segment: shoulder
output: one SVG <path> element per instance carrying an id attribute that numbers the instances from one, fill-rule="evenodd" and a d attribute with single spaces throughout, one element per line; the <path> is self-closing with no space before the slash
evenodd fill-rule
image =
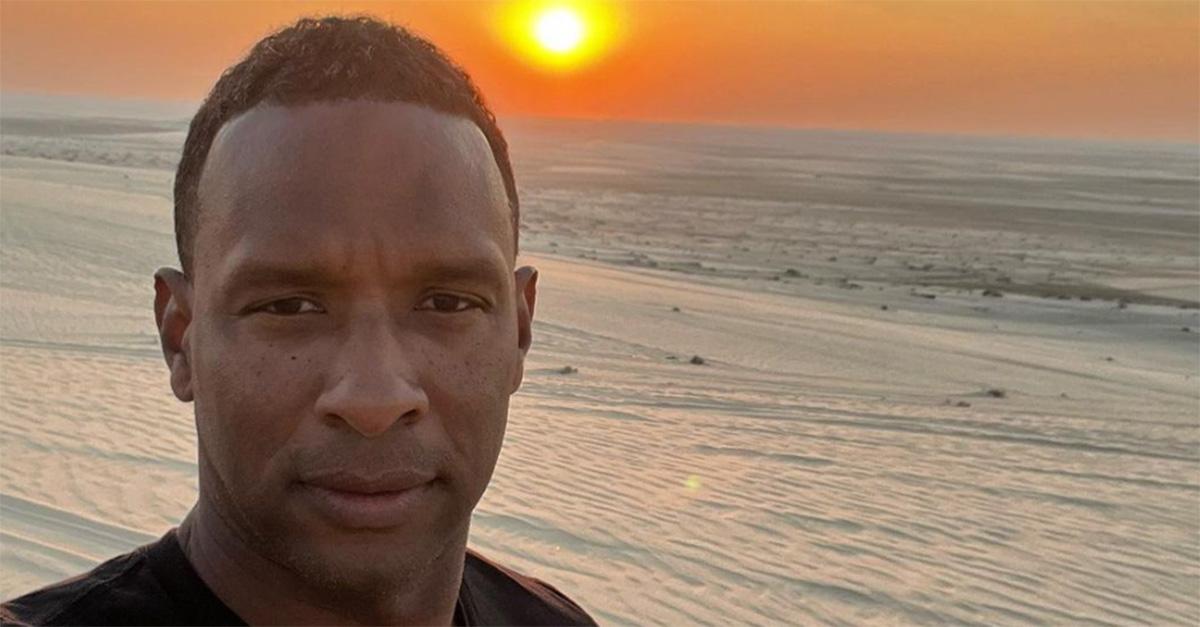
<path id="1" fill-rule="evenodd" d="M 471 624 L 569 625 L 596 625 L 595 621 L 577 604 L 553 586 L 536 578 L 527 576 L 493 562 L 468 548 L 463 575 L 464 601 Z"/>
<path id="2" fill-rule="evenodd" d="M 147 545 L 130 552 L 110 559 L 88 572 L 42 588 L 3 603 L 0 618 L 5 625 L 62 625 L 128 623 L 132 613 L 140 609 L 138 603 L 142 596 L 132 592 L 145 577 Z"/>
<path id="3" fill-rule="evenodd" d="M 106 561 L 89 572 L 45 587 L 6 602 L 0 608 L 0 623 L 18 625 L 161 625 L 184 624 L 244 624 L 214 596 L 190 567 L 172 529 L 158 540 Z"/>

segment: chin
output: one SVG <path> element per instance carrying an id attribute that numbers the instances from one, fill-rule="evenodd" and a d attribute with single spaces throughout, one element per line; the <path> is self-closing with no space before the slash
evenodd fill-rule
<path id="1" fill-rule="evenodd" d="M 374 538 L 358 537 L 318 538 L 300 537 L 271 547 L 272 559 L 285 566 L 310 587 L 326 596 L 364 599 L 393 593 L 397 585 L 420 574 L 440 552 L 436 544 L 427 540 L 420 542 L 376 534 Z"/>
<path id="2" fill-rule="evenodd" d="M 331 592 L 343 592 L 350 597 L 365 597 L 393 593 L 398 583 L 419 575 L 446 551 L 465 541 L 470 512 L 461 520 L 451 512 L 437 508 L 428 518 L 408 521 L 394 527 L 379 529 L 354 529 L 337 526 L 309 511 L 300 511 L 287 522 L 277 521 L 273 526 L 287 531 L 267 536 L 277 539 L 269 549 L 277 561 L 285 564 L 303 580 L 320 589 Z"/>
<path id="3" fill-rule="evenodd" d="M 421 575 L 430 560 L 429 556 L 404 552 L 398 548 L 394 553 L 382 553 L 378 551 L 355 551 L 344 553 L 317 552 L 299 556 L 295 567 L 301 578 L 318 588 L 336 596 L 350 598 L 369 598 L 394 595 L 397 585 Z"/>

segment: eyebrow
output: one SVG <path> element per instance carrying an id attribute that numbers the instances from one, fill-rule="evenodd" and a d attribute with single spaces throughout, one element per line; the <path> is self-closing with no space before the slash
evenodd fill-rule
<path id="1" fill-rule="evenodd" d="M 225 283 L 225 291 L 232 293 L 264 287 L 281 286 L 304 286 L 331 288 L 345 283 L 345 276 L 323 265 L 285 263 L 255 260 L 234 267 Z M 462 257 L 449 261 L 421 262 L 405 268 L 401 280 L 407 282 L 432 282 L 494 284 L 503 282 L 505 275 L 503 265 L 487 257 Z"/>

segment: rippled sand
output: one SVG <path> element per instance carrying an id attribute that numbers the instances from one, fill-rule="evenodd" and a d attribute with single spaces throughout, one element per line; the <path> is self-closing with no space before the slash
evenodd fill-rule
<path id="1" fill-rule="evenodd" d="M 1052 143 L 517 121 L 510 130 L 525 200 L 526 260 L 542 270 L 538 319 L 526 383 L 513 402 L 508 439 L 494 482 L 476 514 L 471 542 L 483 552 L 557 584 L 605 623 L 1110 623 L 1196 624 L 1200 617 L 1200 342 L 1195 147 Z M 0 179 L 0 596 L 7 598 L 149 540 L 180 520 L 195 496 L 195 444 L 189 408 L 172 398 L 153 329 L 151 272 L 174 262 L 169 190 L 183 130 L 180 121 L 26 117 L 4 119 Z"/>

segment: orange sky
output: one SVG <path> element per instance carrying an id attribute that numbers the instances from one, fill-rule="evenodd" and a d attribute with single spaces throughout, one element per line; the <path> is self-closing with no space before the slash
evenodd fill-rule
<path id="1" fill-rule="evenodd" d="M 550 72 L 532 65 L 495 32 L 502 3 L 234 2 L 36 2 L 5 0 L 0 5 L 0 88 L 7 91 L 69 93 L 138 98 L 200 100 L 222 69 L 237 59 L 259 36 L 303 14 L 364 11 L 405 24 L 433 39 L 471 72 L 499 115 L 547 115 L 915 131 L 1098 137 L 1134 137 L 1200 141 L 1200 2 L 1106 2 L 662 2 L 608 3 L 619 22 L 621 41 L 587 67 L 571 72 Z"/>

